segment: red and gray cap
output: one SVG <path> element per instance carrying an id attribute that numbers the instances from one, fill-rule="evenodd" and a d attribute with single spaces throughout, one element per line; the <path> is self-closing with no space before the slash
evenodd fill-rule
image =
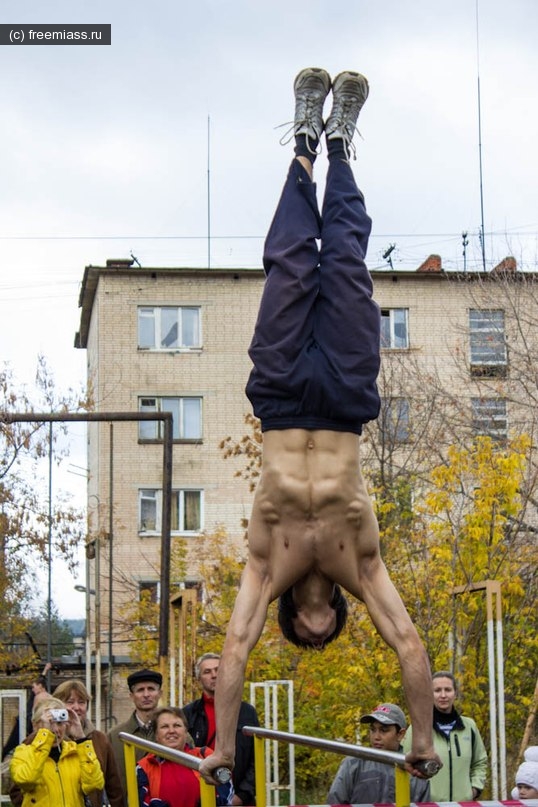
<path id="1" fill-rule="evenodd" d="M 403 729 L 407 728 L 407 722 L 404 714 L 400 707 L 391 703 L 381 703 L 369 714 L 360 717 L 360 723 L 369 723 L 378 722 L 387 725 L 396 725 Z"/>

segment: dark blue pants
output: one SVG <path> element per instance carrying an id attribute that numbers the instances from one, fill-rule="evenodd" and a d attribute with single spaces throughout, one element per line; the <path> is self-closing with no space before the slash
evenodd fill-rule
<path id="1" fill-rule="evenodd" d="M 246 390 L 263 430 L 298 428 L 348 431 L 360 434 L 364 423 L 377 417 L 380 408 L 376 382 L 380 358 L 380 310 L 372 298 L 372 282 L 364 261 L 372 225 L 349 164 L 341 159 L 331 159 L 329 166 L 321 218 L 316 199 L 316 187 L 298 161 L 293 161 L 265 244 L 264 263 L 266 278 L 254 334 L 249 353 L 254 365 Z M 321 250 L 316 243 L 321 238 Z"/>

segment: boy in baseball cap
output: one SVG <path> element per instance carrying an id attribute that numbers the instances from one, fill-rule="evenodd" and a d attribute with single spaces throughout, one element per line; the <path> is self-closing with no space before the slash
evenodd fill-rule
<path id="1" fill-rule="evenodd" d="M 394 766 L 379 761 L 350 757 L 346 757 L 341 764 L 329 792 L 327 800 L 329 804 L 350 804 L 395 803 L 395 783 Z M 360 724 L 368 724 L 369 730 L 370 747 L 382 750 L 402 752 L 401 742 L 407 727 L 407 721 L 401 707 L 391 703 L 382 703 L 369 713 L 360 717 Z M 429 801 L 429 781 L 411 776 L 411 801 L 415 803 Z"/>

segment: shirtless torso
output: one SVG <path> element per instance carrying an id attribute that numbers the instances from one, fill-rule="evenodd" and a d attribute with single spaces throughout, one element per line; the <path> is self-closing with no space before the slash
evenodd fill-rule
<path id="1" fill-rule="evenodd" d="M 377 525 L 359 468 L 359 437 L 353 434 L 330 431 L 307 431 L 300 429 L 265 432 L 262 474 L 256 493 L 249 529 L 249 562 L 270 584 L 270 600 L 275 599 L 286 589 L 306 576 L 323 575 L 333 582 L 341 585 L 356 596 L 360 596 L 360 559 L 377 555 L 379 547 Z"/>
<path id="2" fill-rule="evenodd" d="M 215 753 L 203 763 L 202 771 L 207 775 L 216 767 L 233 765 L 237 715 L 243 692 L 245 670 L 249 654 L 261 635 L 270 603 L 291 586 L 298 611 L 297 628 L 314 646 L 333 630 L 334 613 L 330 605 L 335 582 L 365 604 L 379 633 L 397 653 L 402 666 L 403 682 L 414 728 L 413 735 L 414 747 L 408 758 L 410 772 L 422 775 L 412 762 L 435 757 L 431 743 L 431 703 L 423 696 L 430 686 L 429 664 L 423 646 L 380 557 L 378 525 L 360 472 L 358 435 L 343 432 L 290 429 L 265 432 L 264 439 L 262 473 L 255 497 L 249 528 L 249 554 L 225 641 L 216 689 L 216 708 L 219 715 Z"/>

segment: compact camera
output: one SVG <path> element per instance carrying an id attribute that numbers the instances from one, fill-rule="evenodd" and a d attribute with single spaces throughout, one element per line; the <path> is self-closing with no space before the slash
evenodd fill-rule
<path id="1" fill-rule="evenodd" d="M 61 723 L 68 722 L 69 718 L 68 711 L 65 709 L 50 709 L 50 721 L 57 723 Z"/>

